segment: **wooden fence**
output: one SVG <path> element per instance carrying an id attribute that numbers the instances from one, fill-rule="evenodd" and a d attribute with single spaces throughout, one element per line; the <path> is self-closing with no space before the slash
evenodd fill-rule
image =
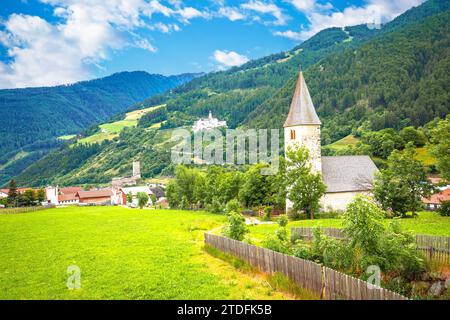
<path id="1" fill-rule="evenodd" d="M 291 229 L 291 237 L 293 240 L 298 239 L 304 238 L 308 239 L 312 239 L 314 231 L 317 228 L 307 227 L 294 227 L 292 228 Z M 322 228 L 320 227 L 321 232 L 325 235 L 332 237 L 341 239 L 345 239 L 346 237 L 344 232 L 343 229 L 335 228 Z"/>
<path id="2" fill-rule="evenodd" d="M 205 236 L 205 243 L 222 251 L 235 256 L 243 260 L 262 271 L 269 274 L 276 272 L 280 272 L 289 278 L 302 288 L 305 288 L 319 295 L 322 299 L 385 300 L 405 300 L 406 298 L 400 295 L 380 287 L 375 287 L 366 282 L 341 273 L 310 261 L 291 256 L 224 237 L 206 233 Z"/>
<path id="3" fill-rule="evenodd" d="M 24 207 L 10 208 L 6 208 L 0 209 L 0 214 L 14 214 L 31 212 L 43 210 L 53 208 L 53 207 L 49 206 L 51 207 L 46 206 L 46 207 L 41 206 L 38 206 L 34 207 Z"/>
<path id="4" fill-rule="evenodd" d="M 426 235 L 417 234 L 415 237 L 416 241 L 417 249 L 424 252 L 426 257 L 430 260 L 432 260 L 444 263 L 450 263 L 450 237 Z M 313 233 L 315 228 L 307 227 L 293 227 L 291 230 L 291 237 L 293 240 L 302 238 L 309 239 L 313 239 Z M 335 228 L 320 228 L 321 232 L 326 235 L 332 237 L 340 239 L 345 239 L 346 237 L 343 229 Z"/>

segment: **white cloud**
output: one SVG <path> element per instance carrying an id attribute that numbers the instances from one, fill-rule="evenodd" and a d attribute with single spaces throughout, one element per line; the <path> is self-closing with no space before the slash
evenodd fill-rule
<path id="1" fill-rule="evenodd" d="M 214 60 L 223 66 L 227 67 L 238 66 L 239 66 L 249 61 L 248 57 L 239 54 L 233 51 L 226 51 L 216 50 L 213 55 Z"/>
<path id="2" fill-rule="evenodd" d="M 288 31 L 277 31 L 273 33 L 274 35 L 284 37 L 295 41 L 299 41 L 303 40 L 303 36 L 302 35 L 300 32 L 295 32 L 291 30 L 286 30 Z"/>
<path id="3" fill-rule="evenodd" d="M 182 22 L 187 23 L 192 19 L 197 18 L 209 18 L 210 16 L 208 12 L 203 12 L 196 9 L 192 7 L 184 7 L 186 8 L 181 8 L 176 11 L 176 12 L 179 16 Z"/>
<path id="4" fill-rule="evenodd" d="M 158 50 L 149 40 L 135 34 L 134 30 L 145 27 L 165 33 L 181 30 L 175 22 L 169 23 L 152 22 L 153 18 L 158 15 L 175 19 L 188 23 L 190 19 L 207 17 L 207 13 L 203 12 L 191 7 L 182 7 L 182 1 L 170 1 L 171 8 L 156 0 L 39 0 L 54 7 L 53 15 L 59 18 L 58 23 L 50 23 L 43 19 L 35 16 L 13 14 L 4 21 L 0 21 L 4 29 L 0 33 L 0 45 L 4 46 L 10 59 L 7 63 L 0 63 L 0 88 L 5 88 L 58 85 L 91 78 L 92 68 L 101 67 L 101 62 L 108 59 L 111 51 L 119 50 L 127 46 L 137 47 L 152 53 Z"/>
<path id="5" fill-rule="evenodd" d="M 239 10 L 238 8 L 230 7 L 221 7 L 218 12 L 220 17 L 221 16 L 228 18 L 231 22 L 232 21 L 242 20 L 246 18 L 246 15 Z"/>
<path id="6" fill-rule="evenodd" d="M 139 39 L 135 41 L 136 48 L 137 47 L 146 50 L 152 53 L 156 52 L 158 50 L 146 39 Z"/>
<path id="7" fill-rule="evenodd" d="M 294 6 L 294 7 L 300 11 L 304 12 L 308 12 L 316 8 L 316 0 L 285 0 L 290 3 Z"/>
<path id="8" fill-rule="evenodd" d="M 385 23 L 393 19 L 411 7 L 421 4 L 425 0 L 400 0 L 396 1 L 386 0 L 368 0 L 365 5 L 360 7 L 352 6 L 346 8 L 342 11 L 331 10 L 333 6 L 327 5 L 320 5 L 316 3 L 312 10 L 310 5 L 302 5 L 300 0 L 288 0 L 300 10 L 304 12 L 309 22 L 309 26 L 305 28 L 301 27 L 299 31 L 293 31 L 291 30 L 274 32 L 274 35 L 285 37 L 295 40 L 306 40 L 321 30 L 332 27 L 340 27 L 349 26 L 367 23 L 377 23 L 375 24 Z"/>
<path id="9" fill-rule="evenodd" d="M 252 0 L 248 2 L 241 5 L 241 8 L 252 11 L 262 14 L 268 14 L 272 15 L 275 19 L 276 20 L 272 22 L 272 24 L 277 25 L 284 25 L 286 24 L 287 16 L 284 15 L 281 9 L 277 5 L 272 2 L 265 2 L 257 0 Z"/>

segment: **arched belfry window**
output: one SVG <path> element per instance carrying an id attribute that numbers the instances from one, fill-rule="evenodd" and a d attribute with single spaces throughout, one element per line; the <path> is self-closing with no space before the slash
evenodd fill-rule
<path id="1" fill-rule="evenodd" d="M 296 138 L 296 134 L 295 130 L 291 130 L 290 132 L 290 136 L 291 140 L 295 140 Z"/>

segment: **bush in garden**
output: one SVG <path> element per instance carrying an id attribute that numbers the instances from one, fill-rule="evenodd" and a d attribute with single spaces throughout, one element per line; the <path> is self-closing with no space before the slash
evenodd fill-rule
<path id="1" fill-rule="evenodd" d="M 307 217 L 299 211 L 291 209 L 292 210 L 289 210 L 287 214 L 289 218 L 289 219 L 294 221 L 307 219 L 310 217 Z"/>
<path id="2" fill-rule="evenodd" d="M 282 215 L 278 218 L 277 222 L 280 227 L 286 227 L 289 221 L 287 216 L 286 215 Z"/>
<path id="3" fill-rule="evenodd" d="M 267 236 L 262 245 L 268 249 L 278 252 L 286 254 L 291 254 L 291 249 L 290 251 L 289 243 L 286 241 L 281 240 L 278 236 L 279 235 L 272 235 L 274 234 Z"/>
<path id="4" fill-rule="evenodd" d="M 450 216 L 450 201 L 444 201 L 440 203 L 442 204 L 441 205 L 439 209 L 438 208 L 438 213 L 442 216 Z"/>
<path id="5" fill-rule="evenodd" d="M 325 265 L 329 267 L 341 270 L 349 270 L 354 269 L 355 261 L 355 251 L 344 241 L 323 235 L 319 228 L 315 228 L 313 235 L 313 242 L 311 248 L 311 255 L 314 259 L 319 261 Z"/>
<path id="6" fill-rule="evenodd" d="M 377 254 L 379 249 L 379 244 L 380 238 L 384 232 L 383 220 L 385 213 L 380 209 L 377 206 L 371 198 L 364 196 L 358 196 L 347 206 L 347 210 L 343 216 L 343 222 L 345 233 L 350 239 L 349 243 L 351 247 L 358 247 L 367 255 Z"/>
<path id="7" fill-rule="evenodd" d="M 211 204 L 206 205 L 207 212 L 208 211 L 212 213 L 223 214 L 224 212 L 224 208 L 222 204 L 217 198 L 213 198 Z"/>
<path id="8" fill-rule="evenodd" d="M 226 206 L 226 212 L 228 213 L 233 211 L 235 212 L 239 212 L 240 210 L 240 205 L 237 199 L 233 199 L 229 201 Z"/>
<path id="9" fill-rule="evenodd" d="M 309 246 L 305 245 L 302 241 L 296 241 L 292 248 L 292 254 L 296 257 L 307 260 L 314 260 L 314 257 Z"/>
<path id="10" fill-rule="evenodd" d="M 287 227 L 288 220 L 286 216 L 282 215 L 277 221 L 278 227 L 274 234 L 267 236 L 263 243 L 265 247 L 271 250 L 283 253 L 289 254 L 291 253 Z"/>
<path id="11" fill-rule="evenodd" d="M 380 250 L 382 254 L 384 265 L 380 265 L 381 268 L 387 271 L 397 272 L 402 276 L 408 279 L 414 278 L 421 274 L 425 269 L 425 263 L 420 252 L 416 250 L 416 243 L 413 235 L 407 232 L 402 231 L 399 223 L 395 220 L 391 222 L 387 231 L 381 239 L 380 244 Z"/>
<path id="12" fill-rule="evenodd" d="M 269 206 L 268 206 L 264 208 L 264 212 L 263 219 L 265 221 L 270 221 L 271 219 L 272 208 Z"/>
<path id="13" fill-rule="evenodd" d="M 235 240 L 242 241 L 244 238 L 246 233 L 248 233 L 248 229 L 245 223 L 245 218 L 240 214 L 234 211 L 233 211 L 227 214 L 227 224 L 226 224 L 224 229 L 223 234 L 228 237 Z"/>

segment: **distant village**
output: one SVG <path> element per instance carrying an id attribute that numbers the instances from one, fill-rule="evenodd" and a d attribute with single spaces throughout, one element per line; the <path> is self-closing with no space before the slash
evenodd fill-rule
<path id="1" fill-rule="evenodd" d="M 148 200 L 146 206 L 156 206 L 164 208 L 168 206 L 165 196 L 165 185 L 161 183 L 151 183 L 143 185 L 139 185 L 141 180 L 140 165 L 138 160 L 133 163 L 133 171 L 131 176 L 127 177 L 114 178 L 109 187 L 86 190 L 82 187 L 76 186 L 69 187 L 47 186 L 45 189 L 45 199 L 40 204 L 44 206 L 66 206 L 70 205 L 87 206 L 91 206 L 96 205 L 100 206 L 109 205 L 117 205 L 126 206 L 134 208 L 138 207 L 138 197 L 139 193 L 143 193 L 147 195 Z M 0 189 L 0 199 L 7 198 L 9 194 L 10 189 Z M 19 195 L 31 190 L 37 192 L 39 191 L 29 188 L 17 188 L 16 191 Z"/>

